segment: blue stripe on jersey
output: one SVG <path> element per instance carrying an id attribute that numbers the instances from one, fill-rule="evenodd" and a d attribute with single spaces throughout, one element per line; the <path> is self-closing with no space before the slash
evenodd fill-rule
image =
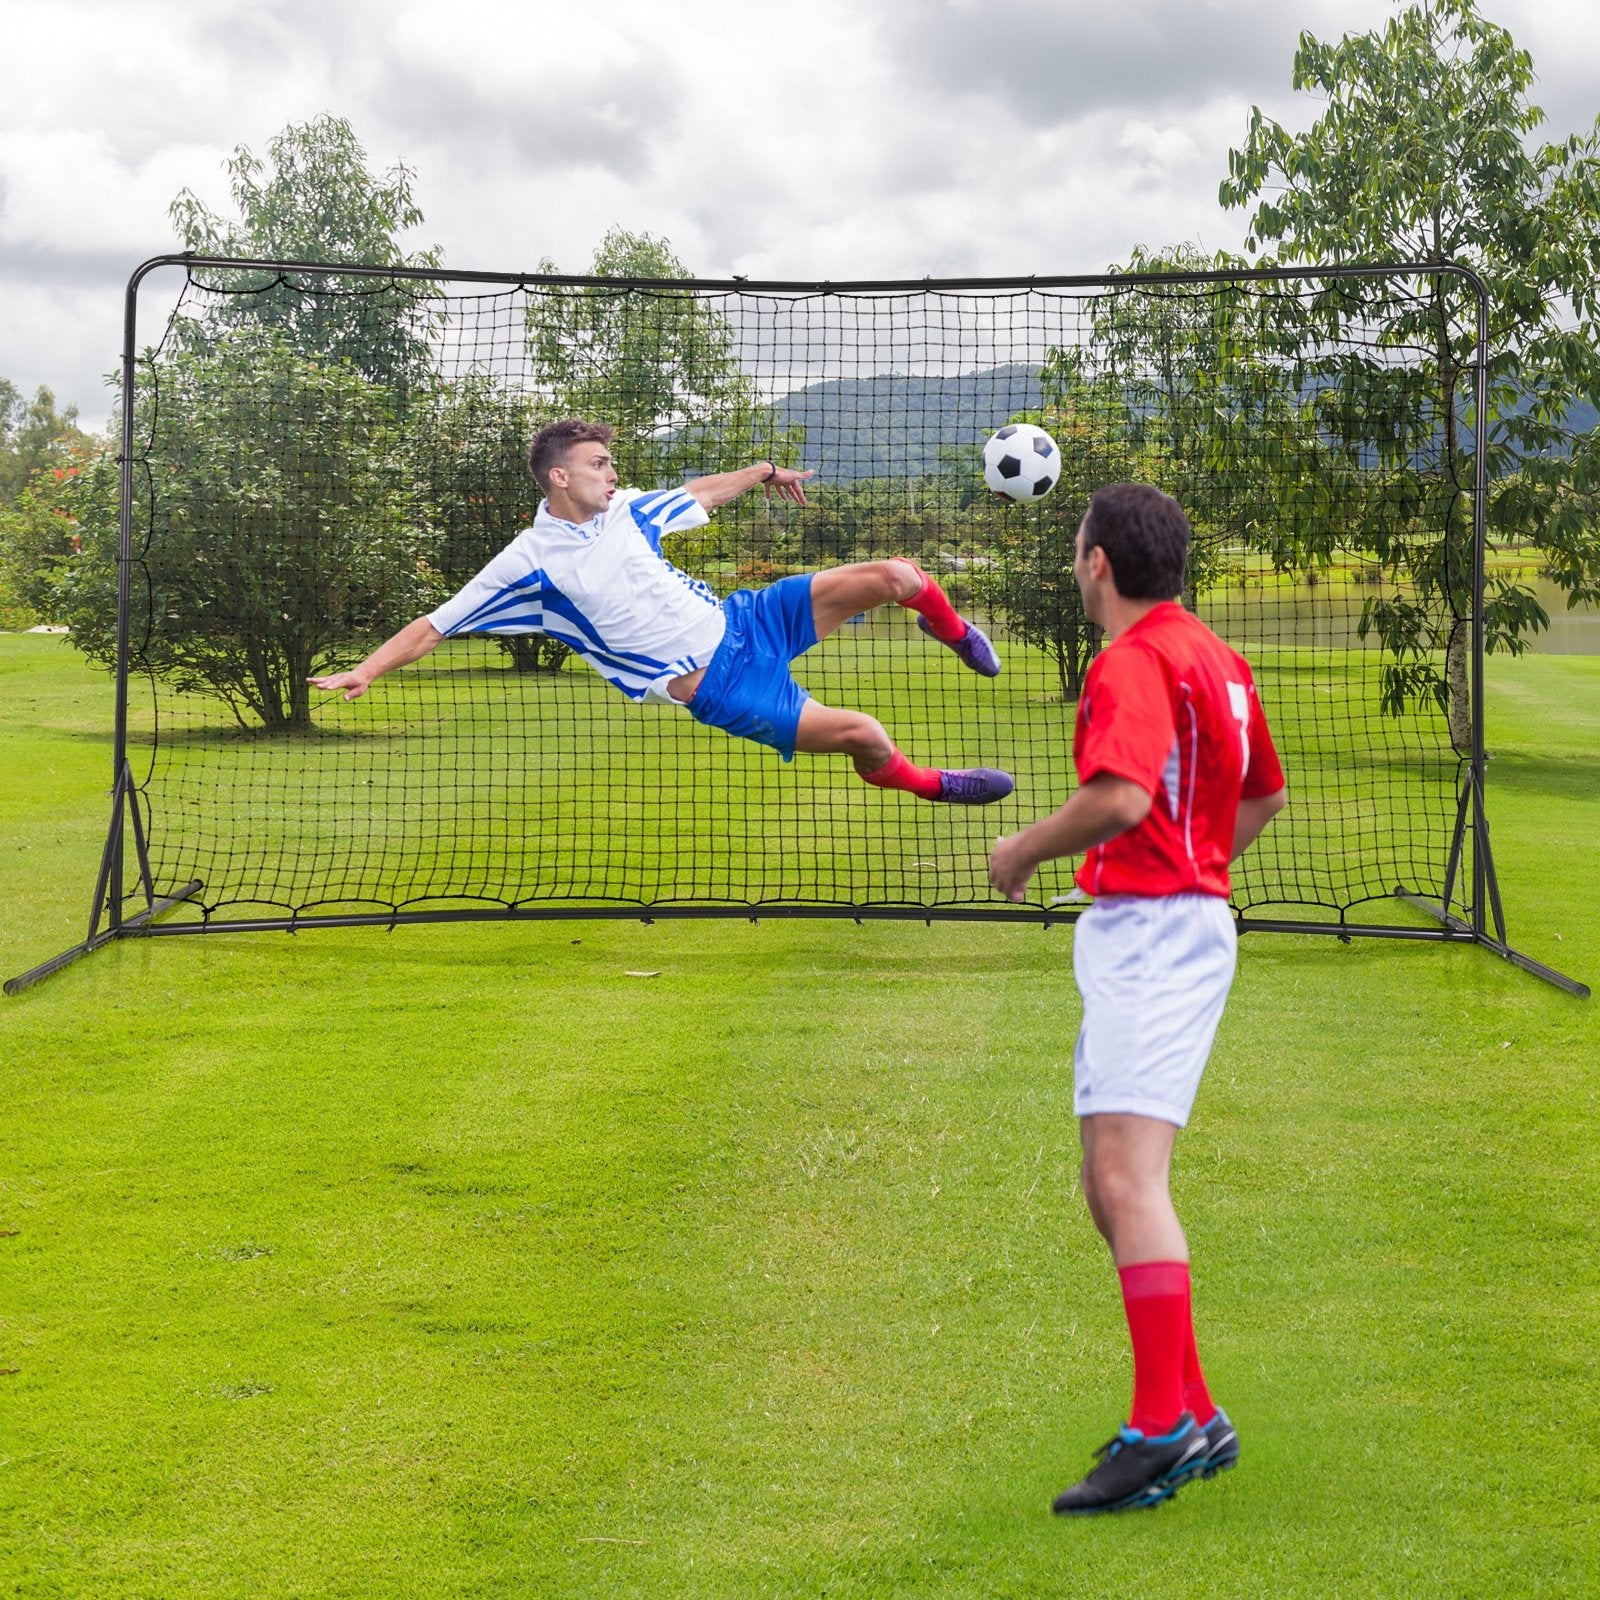
<path id="1" fill-rule="evenodd" d="M 664 674 L 669 664 L 645 653 L 609 650 L 584 613 L 539 570 L 498 591 L 451 631 L 451 637 L 465 632 L 536 631 L 573 649 L 590 661 L 605 679 L 635 701 L 644 698 L 647 687 Z"/>
<path id="2" fill-rule="evenodd" d="M 543 569 L 536 569 L 505 586 L 483 601 L 449 630 L 450 637 L 467 632 L 490 631 L 511 622 L 525 623 L 536 628 L 538 615 L 542 609 L 541 589 L 549 581 Z"/>
<path id="3" fill-rule="evenodd" d="M 668 664 L 644 653 L 621 650 L 607 644 L 589 620 L 565 594 L 553 585 L 547 584 L 545 591 L 545 613 L 563 618 L 583 635 L 582 649 L 586 654 L 610 661 L 622 668 L 633 662 L 650 672 L 652 678 L 659 675 Z"/>
<path id="4" fill-rule="evenodd" d="M 624 665 L 614 664 L 605 654 L 589 649 L 583 639 L 567 634 L 556 628 L 544 628 L 539 630 L 543 635 L 572 649 L 607 682 L 635 702 L 644 700 L 649 687 L 660 674 L 644 678 Z M 610 665 L 614 670 L 605 670 Z"/>
<path id="5" fill-rule="evenodd" d="M 697 517 L 698 503 L 685 491 L 680 489 L 649 492 L 638 496 L 628 504 L 628 509 L 637 527 L 655 553 L 661 554 L 661 540 L 664 534 L 672 531 L 675 524 L 686 511 Z"/>
<path id="6" fill-rule="evenodd" d="M 558 626 L 552 626 L 547 618 L 540 618 L 539 625 L 528 630 L 536 632 L 575 651 L 609 683 L 634 700 L 643 700 L 650 685 L 662 675 L 665 664 L 653 662 L 644 657 L 633 658 L 652 670 L 643 674 L 628 660 L 599 649 L 580 631 L 569 632 Z M 480 628 L 474 631 L 486 632 L 494 630 Z"/>
<path id="7" fill-rule="evenodd" d="M 537 630 L 542 626 L 543 608 L 539 594 L 522 594 L 507 588 L 483 604 L 452 633 L 497 631 L 527 629 Z"/>

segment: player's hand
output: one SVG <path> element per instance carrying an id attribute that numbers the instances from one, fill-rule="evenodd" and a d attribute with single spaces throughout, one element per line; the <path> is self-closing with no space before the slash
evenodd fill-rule
<path id="1" fill-rule="evenodd" d="M 329 691 L 343 691 L 343 699 L 348 702 L 360 698 L 370 686 L 369 681 L 352 670 L 333 674 L 308 678 L 308 682 L 317 688 Z"/>
<path id="2" fill-rule="evenodd" d="M 800 505 L 808 503 L 801 484 L 813 475 L 813 471 L 799 472 L 778 467 L 773 478 L 763 484 L 763 491 L 769 498 L 775 493 Z"/>
<path id="3" fill-rule="evenodd" d="M 1021 835 L 999 837 L 991 854 L 989 869 L 989 880 L 992 886 L 1010 901 L 1019 902 L 1024 900 L 1028 884 L 1038 865 L 1026 848 Z"/>

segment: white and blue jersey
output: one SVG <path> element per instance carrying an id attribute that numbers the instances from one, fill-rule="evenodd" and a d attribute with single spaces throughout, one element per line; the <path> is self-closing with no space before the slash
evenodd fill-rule
<path id="1" fill-rule="evenodd" d="M 547 502 L 541 503 L 532 527 L 524 530 L 473 579 L 427 618 L 442 635 L 537 632 L 565 644 L 629 698 L 678 704 L 665 691 L 669 680 L 707 665 L 724 635 L 725 621 L 720 600 L 706 584 L 680 571 L 660 552 L 663 535 L 706 525 L 706 509 L 685 490 L 618 490 L 606 510 L 581 526 L 550 515 Z"/>

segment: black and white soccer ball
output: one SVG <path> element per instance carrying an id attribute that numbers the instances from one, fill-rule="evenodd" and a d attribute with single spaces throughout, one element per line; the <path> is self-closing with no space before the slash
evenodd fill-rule
<path id="1" fill-rule="evenodd" d="M 1013 501 L 1030 502 L 1039 500 L 1054 487 L 1060 476 L 1060 455 L 1056 443 L 1044 429 L 1029 423 L 1011 423 L 999 429 L 983 447 L 984 480 L 992 491 Z"/>

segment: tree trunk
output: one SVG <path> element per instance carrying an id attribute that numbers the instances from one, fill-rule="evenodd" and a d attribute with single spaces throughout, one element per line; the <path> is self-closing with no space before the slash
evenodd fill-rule
<path id="1" fill-rule="evenodd" d="M 309 731 L 313 728 L 311 687 L 309 682 L 316 656 L 316 649 L 311 641 L 302 636 L 287 644 L 284 649 L 287 665 L 289 695 L 288 726 L 293 729 Z"/>
<path id="2" fill-rule="evenodd" d="M 1447 713 L 1451 744 L 1458 755 L 1469 756 L 1473 749 L 1470 668 L 1473 611 L 1484 601 L 1459 579 L 1449 585 L 1448 604 L 1463 608 L 1452 625 L 1447 642 L 1445 669 Z M 1458 369 L 1453 358 L 1448 335 L 1449 321 L 1442 276 L 1434 275 L 1433 286 L 1436 350 L 1442 417 L 1442 447 L 1448 483 L 1458 487 L 1462 479 L 1455 394 Z M 1460 494 L 1454 494 L 1448 504 L 1444 533 L 1448 552 L 1465 558 L 1455 565 L 1458 572 L 1473 572 L 1471 557 L 1471 529 L 1460 527 Z M 1435 214 L 1435 258 L 1441 259 L 1441 227 Z M 1482 450 L 1485 419 L 1478 416 L 1476 449 Z"/>
<path id="3" fill-rule="evenodd" d="M 1065 625 L 1056 643 L 1056 657 L 1061 684 L 1063 703 L 1074 701 L 1079 697 L 1081 685 L 1082 640 L 1080 623 L 1077 616 L 1069 611 L 1064 620 Z"/>
<path id="4" fill-rule="evenodd" d="M 245 665 L 247 675 L 254 690 L 254 698 L 265 728 L 276 731 L 288 723 L 279 685 L 273 675 L 266 647 L 252 641 L 246 646 Z"/>
<path id="5" fill-rule="evenodd" d="M 1461 617 L 1454 622 L 1447 642 L 1445 670 L 1449 730 L 1452 746 L 1458 755 L 1469 756 L 1473 751 L 1470 669 L 1472 626 L 1470 617 Z"/>
<path id="6" fill-rule="evenodd" d="M 290 705 L 287 725 L 293 729 L 309 730 L 312 726 L 310 685 L 302 672 L 290 680 Z"/>

